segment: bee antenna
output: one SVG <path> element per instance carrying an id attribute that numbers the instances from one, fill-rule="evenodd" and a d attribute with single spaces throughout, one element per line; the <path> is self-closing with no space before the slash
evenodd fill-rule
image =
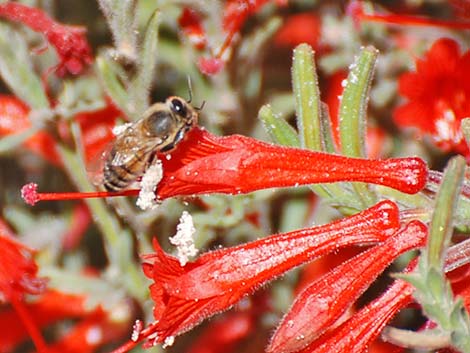
<path id="1" fill-rule="evenodd" d="M 206 101 L 204 100 L 200 106 L 201 107 L 195 107 L 193 108 L 199 111 L 202 110 L 205 105 Z"/>
<path id="2" fill-rule="evenodd" d="M 188 99 L 187 103 L 191 103 L 192 99 L 192 88 L 191 79 L 190 75 L 187 75 L 188 91 L 189 97 L 189 101 Z"/>

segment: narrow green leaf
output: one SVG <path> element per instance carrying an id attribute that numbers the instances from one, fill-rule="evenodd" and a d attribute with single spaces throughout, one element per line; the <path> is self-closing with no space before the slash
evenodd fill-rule
<path id="1" fill-rule="evenodd" d="M 365 158 L 365 140 L 367 117 L 367 105 L 369 97 L 371 84 L 378 52 L 374 47 L 367 47 L 362 49 L 360 54 L 351 66 L 342 95 L 339 112 L 339 124 L 342 154 L 353 157 Z M 359 199 L 361 199 L 365 208 L 376 202 L 376 197 L 370 190 L 366 184 L 360 183 L 354 183 L 353 187 Z"/>
<path id="2" fill-rule="evenodd" d="M 129 107 L 129 98 L 126 89 L 121 82 L 119 72 L 120 70 L 116 63 L 109 59 L 104 56 L 100 55 L 96 61 L 96 68 L 98 75 L 99 75 L 104 86 L 104 88 L 107 94 L 120 109 L 129 117 L 135 116 L 132 107 Z"/>
<path id="3" fill-rule="evenodd" d="M 461 131 L 462 131 L 465 138 L 465 140 L 468 146 L 470 146 L 470 118 L 465 118 L 461 120 Z"/>
<path id="4" fill-rule="evenodd" d="M 18 147 L 27 139 L 32 136 L 39 131 L 39 127 L 33 126 L 32 127 L 12 135 L 9 135 L 0 139 L 0 154 L 2 154 L 12 150 Z"/>
<path id="5" fill-rule="evenodd" d="M 314 60 L 314 53 L 311 47 L 306 44 L 301 44 L 294 49 L 292 70 L 293 90 L 296 102 L 296 106 L 297 124 L 299 132 L 301 145 L 303 148 L 307 148 L 320 151 L 322 147 L 321 139 L 320 106 L 320 96 L 316 71 Z"/>
<path id="6" fill-rule="evenodd" d="M 341 149 L 343 154 L 352 157 L 366 157 L 365 152 L 365 131 L 367 115 L 367 105 L 369 97 L 371 83 L 377 58 L 378 52 L 375 48 L 370 47 L 363 48 L 355 61 L 350 67 L 350 71 L 344 88 L 341 100 L 339 114 L 339 123 L 341 142 Z"/>
<path id="7" fill-rule="evenodd" d="M 113 36 L 117 55 L 125 60 L 132 62 L 137 60 L 137 42 L 136 9 L 137 0 L 128 0 L 124 1 L 120 0 L 99 0 L 99 5 L 107 20 Z"/>
<path id="8" fill-rule="evenodd" d="M 266 131 L 270 136 L 272 140 L 282 145 L 294 147 L 299 147 L 300 145 L 299 139 L 296 132 L 285 120 L 274 115 L 270 105 L 263 105 L 258 114 L 258 118 L 260 119 Z"/>
<path id="9" fill-rule="evenodd" d="M 335 143 L 334 143 L 331 119 L 329 113 L 329 109 L 326 103 L 321 102 L 321 114 L 320 118 L 321 128 L 322 139 L 321 140 L 323 144 L 323 151 L 330 153 L 337 153 Z"/>
<path id="10" fill-rule="evenodd" d="M 151 87 L 157 61 L 157 49 L 159 28 L 161 20 L 161 17 L 159 11 L 155 11 L 149 20 L 145 33 L 142 45 L 142 48 L 139 54 L 139 62 L 137 72 L 131 83 L 128 91 L 132 102 L 135 107 L 135 113 L 140 116 L 149 106 L 149 98 L 148 93 Z"/>
<path id="11" fill-rule="evenodd" d="M 31 109 L 49 108 L 49 103 L 40 79 L 34 70 L 30 58 L 29 49 L 23 37 L 17 32 L 13 30 L 6 24 L 0 23 L 0 75 L 15 95 L 28 104 Z"/>
<path id="12" fill-rule="evenodd" d="M 430 234 L 428 239 L 427 248 L 423 255 L 428 265 L 440 269 L 443 267 L 444 253 L 449 245 L 453 229 L 453 219 L 465 171 L 465 158 L 458 156 L 450 160 L 444 174 L 440 188 L 436 196 L 436 202 L 430 226 Z"/>

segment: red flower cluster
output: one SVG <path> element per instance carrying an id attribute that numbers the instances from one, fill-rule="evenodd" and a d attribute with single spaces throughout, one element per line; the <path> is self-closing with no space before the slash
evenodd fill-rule
<path id="1" fill-rule="evenodd" d="M 460 126 L 461 120 L 470 116 L 470 84 L 466 78 L 470 75 L 470 51 L 460 56 L 458 44 L 453 40 L 444 38 L 435 42 L 423 58 L 416 61 L 416 72 L 406 73 L 400 77 L 399 86 L 399 93 L 408 99 L 407 103 L 396 109 L 393 120 L 401 127 L 414 127 L 424 134 L 430 135 L 435 143 L 445 151 L 455 151 L 470 157 L 470 152 L 465 142 Z"/>
<path id="2" fill-rule="evenodd" d="M 60 62 L 55 68 L 58 75 L 63 77 L 67 72 L 75 75 L 79 74 L 89 65 L 94 61 L 91 54 L 91 49 L 85 37 L 85 29 L 81 27 L 71 26 L 67 26 L 54 21 L 42 10 L 24 5 L 20 3 L 8 1 L 4 3 L 0 4 L 0 16 L 12 21 L 19 22 L 38 32 L 42 33 L 50 44 L 56 49 Z"/>
<path id="3" fill-rule="evenodd" d="M 389 201 L 384 201 L 369 209 L 353 216 L 322 226 L 313 227 L 282 234 L 273 235 L 247 244 L 206 253 L 199 257 L 195 262 L 189 263 L 182 267 L 177 259 L 164 253 L 158 243 L 154 241 L 155 254 L 144 256 L 144 273 L 155 282 L 151 285 L 151 297 L 155 301 L 154 314 L 156 320 L 140 338 L 149 338 L 151 344 L 163 342 L 188 330 L 213 314 L 227 309 L 240 300 L 243 296 L 252 292 L 266 282 L 274 279 L 289 270 L 306 262 L 342 247 L 357 244 L 368 244 L 382 241 L 397 231 L 399 226 L 398 209 L 395 204 Z M 395 255 L 419 245 L 423 239 L 422 225 L 418 225 L 406 230 L 406 235 L 398 236 L 402 242 L 404 238 L 416 239 L 395 250 Z M 386 246 L 388 252 L 395 243 L 391 243 Z"/>

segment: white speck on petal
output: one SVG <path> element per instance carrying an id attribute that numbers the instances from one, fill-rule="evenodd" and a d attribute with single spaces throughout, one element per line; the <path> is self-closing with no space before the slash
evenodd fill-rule
<path id="1" fill-rule="evenodd" d="M 189 257 L 195 256 L 199 251 L 195 248 L 193 236 L 196 230 L 193 223 L 192 217 L 187 211 L 183 211 L 183 212 L 180 218 L 180 222 L 177 227 L 177 231 L 175 236 L 169 238 L 170 243 L 177 247 L 177 256 L 179 260 L 181 266 L 185 266 L 189 259 Z"/>
<path id="2" fill-rule="evenodd" d="M 160 160 L 156 159 L 153 164 L 149 166 L 142 177 L 140 184 L 140 189 L 136 205 L 142 209 L 142 210 L 153 209 L 158 206 L 155 193 L 157 186 L 163 176 L 163 171 L 162 164 Z"/>
<path id="3" fill-rule="evenodd" d="M 86 342 L 91 345 L 95 345 L 101 342 L 103 337 L 101 328 L 97 326 L 94 326 L 87 330 L 86 335 Z"/>

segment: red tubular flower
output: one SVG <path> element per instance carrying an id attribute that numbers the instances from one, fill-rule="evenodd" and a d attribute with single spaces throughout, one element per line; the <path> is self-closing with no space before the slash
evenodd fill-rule
<path id="1" fill-rule="evenodd" d="M 313 342 L 306 348 L 297 353 L 319 353 L 342 352 L 366 352 L 368 347 L 372 341 L 376 339 L 385 326 L 399 310 L 411 302 L 414 289 L 412 285 L 402 280 L 396 280 L 384 294 L 370 303 L 342 324 Z"/>
<path id="2" fill-rule="evenodd" d="M 31 127 L 32 125 L 28 117 L 30 110 L 22 101 L 13 96 L 7 95 L 0 95 L 0 136 L 6 136 L 19 133 Z M 39 155 L 49 162 L 55 165 L 61 165 L 61 160 L 56 148 L 56 144 L 52 136 L 45 132 L 40 131 L 24 141 L 24 146 L 33 152 Z"/>
<path id="3" fill-rule="evenodd" d="M 155 281 L 151 286 L 151 297 L 155 301 L 154 316 L 156 321 L 146 332 L 146 337 L 154 337 L 153 343 L 158 343 L 185 332 L 206 318 L 228 308 L 263 284 L 291 269 L 305 262 L 344 246 L 382 241 L 397 230 L 399 223 L 397 206 L 392 201 L 384 201 L 356 215 L 324 225 L 271 236 L 250 243 L 206 253 L 201 256 L 194 262 L 182 267 L 177 259 L 164 253 L 155 239 L 154 244 L 156 254 L 145 256 L 143 268 L 146 275 Z"/>
<path id="4" fill-rule="evenodd" d="M 470 116 L 470 84 L 466 78 L 470 75 L 470 51 L 460 56 L 458 44 L 454 40 L 442 38 L 436 41 L 432 46 L 423 59 L 416 61 L 416 72 L 403 74 L 400 78 L 399 89 L 400 94 L 408 98 L 409 102 L 397 108 L 394 114 L 394 120 L 401 127 L 414 127 L 424 134 L 430 135 L 438 146 L 446 151 L 453 150 L 464 154 L 470 158 L 469 151 L 460 128 L 460 124 L 462 119 Z"/>
<path id="5" fill-rule="evenodd" d="M 43 328 L 66 319 L 81 319 L 67 333 L 51 345 L 38 350 L 44 352 L 83 352 L 95 352 L 97 347 L 122 337 L 129 331 L 129 320 L 112 320 L 109 313 L 105 312 L 101 307 L 90 308 L 86 297 L 79 295 L 67 294 L 56 291 L 47 291 L 32 303 L 24 304 L 24 308 L 33 323 L 39 328 Z M 30 332 L 26 331 L 19 317 L 18 313 L 10 309 L 0 311 L 0 330 L 9 334 L 0 335 L 0 352 L 11 352 L 19 345 L 25 342 L 30 336 Z"/>
<path id="6" fill-rule="evenodd" d="M 86 39 L 85 34 L 86 30 L 81 27 L 63 25 L 50 18 L 46 13 L 39 9 L 27 6 L 17 2 L 9 2 L 11 1 L 0 4 L 0 16 L 9 20 L 21 23 L 27 26 L 34 31 L 42 33 L 50 44 L 55 48 L 60 61 L 55 70 L 59 76 L 63 76 L 68 72 L 74 75 L 80 74 L 84 69 L 93 62 L 90 47 Z"/>
<path id="7" fill-rule="evenodd" d="M 75 248 L 79 243 L 89 226 L 91 222 L 92 218 L 89 210 L 87 206 L 83 201 L 74 207 L 72 211 L 71 220 L 69 228 L 63 236 L 62 246 L 66 250 L 70 250 Z"/>
<path id="8" fill-rule="evenodd" d="M 105 107 L 94 111 L 82 112 L 75 115 L 74 120 L 80 125 L 82 136 L 82 142 L 84 150 L 85 162 L 88 165 L 98 158 L 105 148 L 112 142 L 115 137 L 112 130 L 116 123 L 117 118 L 122 114 L 113 103 L 108 100 L 107 99 Z"/>
<path id="9" fill-rule="evenodd" d="M 34 251 L 12 238 L 0 235 L 0 294 L 7 301 L 14 299 L 21 299 L 25 293 L 34 294 L 39 294 L 45 289 L 45 281 L 36 277 L 38 268 L 31 256 Z"/>
<path id="10" fill-rule="evenodd" d="M 420 158 L 402 158 L 383 160 L 374 160 L 356 159 L 307 150 L 280 146 L 267 143 L 248 137 L 237 135 L 218 137 L 202 129 L 193 129 L 186 141 L 182 142 L 168 160 L 162 156 L 164 175 L 157 188 L 157 196 L 162 199 L 178 195 L 190 195 L 208 193 L 227 193 L 231 194 L 246 193 L 261 189 L 343 181 L 359 181 L 378 184 L 391 187 L 406 193 L 415 193 L 422 189 L 426 181 L 427 171 L 425 163 Z"/>
<path id="11" fill-rule="evenodd" d="M 23 301 L 24 294 L 39 294 L 45 289 L 45 280 L 36 277 L 38 268 L 31 256 L 33 251 L 12 238 L 0 235 L 0 302 L 5 301 L 11 303 L 34 342 L 37 348 L 41 349 L 45 347 L 45 343 L 36 326 L 26 310 Z M 9 332 L 7 330 L 2 332 Z"/>
<path id="12" fill-rule="evenodd" d="M 200 194 L 217 193 L 234 194 L 247 193 L 262 189 L 344 181 L 373 183 L 390 187 L 411 194 L 420 191 L 425 185 L 427 178 L 427 166 L 423 160 L 414 157 L 377 160 L 358 159 L 297 148 L 290 148 L 263 142 L 252 138 L 239 135 L 219 137 L 199 128 L 194 128 L 188 135 L 186 140 L 181 142 L 176 150 L 169 155 L 160 155 L 163 167 L 163 177 L 157 187 L 157 198 L 164 199 L 175 196 L 190 196 Z M 27 203 L 33 205 L 40 200 L 59 200 L 114 196 L 137 195 L 139 190 L 126 190 L 121 192 L 65 193 L 37 193 L 37 184 L 27 184 L 22 189 L 22 196 Z"/>
<path id="13" fill-rule="evenodd" d="M 403 229 L 382 244 L 376 246 L 360 254 L 340 265 L 316 281 L 299 294 L 288 313 L 283 319 L 274 335 L 266 352 L 287 353 L 293 352 L 303 349 L 325 330 L 332 326 L 357 299 L 377 277 L 396 257 L 409 250 L 423 245 L 427 234 L 427 227 L 419 221 L 412 221 Z"/>

